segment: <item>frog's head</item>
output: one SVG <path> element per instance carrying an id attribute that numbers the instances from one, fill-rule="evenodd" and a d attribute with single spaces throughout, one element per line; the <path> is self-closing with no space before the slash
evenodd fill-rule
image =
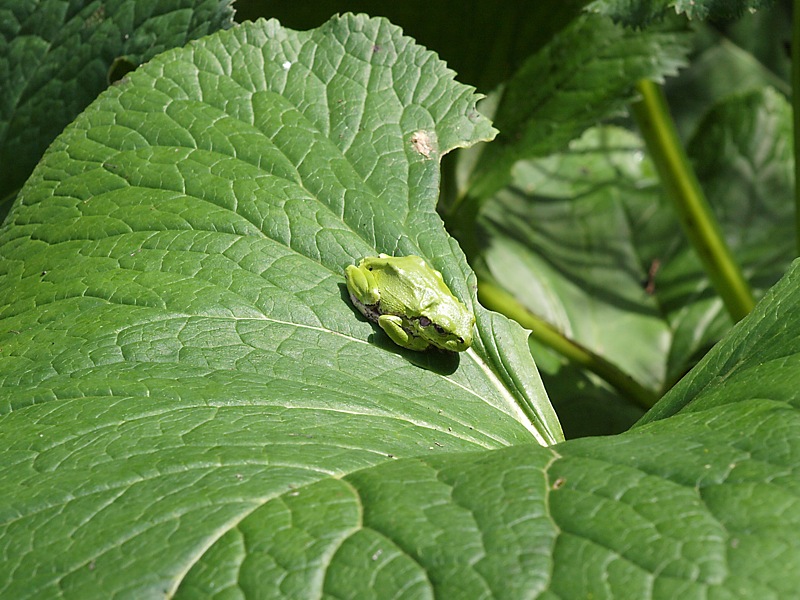
<path id="1" fill-rule="evenodd" d="M 461 352 L 467 350 L 472 343 L 473 328 L 475 321 L 474 316 L 466 311 L 456 311 L 452 312 L 436 314 L 436 321 L 425 315 L 421 315 L 415 320 L 416 328 L 416 335 L 425 339 L 432 345 L 443 350 L 454 352 Z"/>

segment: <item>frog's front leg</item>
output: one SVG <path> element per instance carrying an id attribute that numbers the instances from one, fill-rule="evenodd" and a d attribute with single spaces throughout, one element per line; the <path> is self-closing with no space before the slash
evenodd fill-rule
<path id="1" fill-rule="evenodd" d="M 416 351 L 424 350 L 430 346 L 429 342 L 423 338 L 410 335 L 402 326 L 403 321 L 400 317 L 393 315 L 381 315 L 378 320 L 378 324 L 395 343 L 405 348 Z"/>

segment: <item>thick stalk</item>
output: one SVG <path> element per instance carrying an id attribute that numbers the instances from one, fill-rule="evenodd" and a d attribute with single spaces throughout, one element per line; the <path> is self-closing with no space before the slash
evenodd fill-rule
<path id="1" fill-rule="evenodd" d="M 511 295 L 489 280 L 480 279 L 478 289 L 480 301 L 484 306 L 513 318 L 523 326 L 532 330 L 533 337 L 571 361 L 594 373 L 615 388 L 626 398 L 646 409 L 652 408 L 658 398 L 656 393 L 642 386 L 629 375 L 607 360 L 574 341 L 567 338 L 551 325 L 532 314 Z"/>
<path id="2" fill-rule="evenodd" d="M 642 81 L 636 84 L 642 99 L 633 104 L 633 112 L 666 192 L 674 204 L 676 212 L 685 234 L 698 255 L 708 276 L 733 320 L 738 321 L 748 314 L 755 304 L 750 288 L 723 237 L 719 226 L 686 155 L 669 112 L 663 92 L 658 84 L 648 81 Z"/>

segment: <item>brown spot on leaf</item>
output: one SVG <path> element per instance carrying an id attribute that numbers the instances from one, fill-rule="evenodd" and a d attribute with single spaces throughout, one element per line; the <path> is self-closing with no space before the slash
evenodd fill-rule
<path id="1" fill-rule="evenodd" d="M 421 130 L 414 133 L 411 138 L 411 143 L 415 150 L 426 158 L 430 158 L 431 153 L 433 150 L 433 146 L 429 134 L 422 130 Z"/>

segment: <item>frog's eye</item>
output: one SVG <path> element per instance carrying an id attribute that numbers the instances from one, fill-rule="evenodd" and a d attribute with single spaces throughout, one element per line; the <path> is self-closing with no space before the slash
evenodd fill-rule
<path id="1" fill-rule="evenodd" d="M 423 327 L 427 327 L 431 325 L 431 321 L 427 317 L 421 316 L 418 320 L 419 324 Z"/>

